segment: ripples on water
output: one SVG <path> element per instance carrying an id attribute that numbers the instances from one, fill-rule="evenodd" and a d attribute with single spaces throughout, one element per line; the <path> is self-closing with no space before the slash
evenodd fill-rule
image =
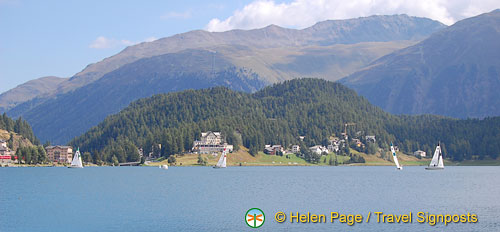
<path id="1" fill-rule="evenodd" d="M 448 167 L 443 171 L 427 171 L 422 167 L 407 167 L 401 172 L 392 167 L 231 167 L 224 169 L 215 169 L 208 167 L 171 167 L 167 170 L 150 167 L 89 167 L 82 169 L 54 168 L 0 168 L 0 231 L 251 231 L 244 222 L 244 214 L 248 209 L 258 207 L 266 213 L 266 220 L 260 231 L 330 231 L 334 230 L 363 231 L 423 231 L 434 230 L 465 231 L 500 231 L 500 167 Z M 413 212 L 413 224 L 377 224 L 373 214 L 370 223 L 363 223 L 352 226 L 335 223 L 308 224 L 286 223 L 280 224 L 274 221 L 274 214 L 279 211 L 324 214 L 328 216 L 331 211 L 365 215 L 370 211 L 399 214 Z M 463 214 L 469 212 L 479 215 L 479 224 L 430 225 L 417 223 L 415 214 L 419 211 L 441 214 Z"/>

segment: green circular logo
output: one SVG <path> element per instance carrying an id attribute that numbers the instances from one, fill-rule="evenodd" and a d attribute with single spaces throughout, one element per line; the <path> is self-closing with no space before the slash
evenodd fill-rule
<path id="1" fill-rule="evenodd" d="M 252 228 L 258 228 L 262 226 L 264 224 L 265 220 L 265 215 L 263 211 L 261 209 L 257 208 L 250 208 L 245 214 L 245 221 L 248 226 Z"/>

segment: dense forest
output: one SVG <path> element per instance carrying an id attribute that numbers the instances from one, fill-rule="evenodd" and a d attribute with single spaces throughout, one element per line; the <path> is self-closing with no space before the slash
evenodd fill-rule
<path id="1" fill-rule="evenodd" d="M 418 116 L 398 116 L 389 114 L 371 104 L 352 90 L 340 84 L 318 79 L 296 79 L 267 87 L 253 94 L 237 92 L 221 87 L 156 95 L 152 97 L 138 100 L 132 103 L 118 114 L 107 117 L 102 123 L 69 143 L 74 146 L 79 146 L 81 150 L 91 152 L 93 161 L 113 162 L 115 158 L 121 162 L 139 160 L 137 148 L 143 148 L 145 154 L 149 153 L 158 144 L 162 144 L 160 152 L 165 157 L 190 150 L 194 139 L 198 139 L 202 131 L 221 131 L 228 143 L 248 147 L 252 155 L 263 149 L 265 144 L 280 144 L 286 146 L 299 143 L 299 136 L 305 136 L 303 143 L 308 146 L 319 144 L 327 145 L 329 136 L 339 136 L 347 122 L 352 125 L 346 128 L 350 138 L 362 135 L 376 135 L 378 147 L 385 148 L 392 140 L 404 152 L 411 153 L 419 148 L 430 153 L 440 140 L 445 152 L 445 157 L 456 160 L 471 159 L 497 158 L 500 153 L 500 116 L 495 118 L 458 120 L 439 116 L 426 115 Z"/>
<path id="2" fill-rule="evenodd" d="M 39 143 L 38 139 L 36 137 L 33 132 L 31 127 L 28 122 L 24 120 L 20 117 L 16 120 L 14 120 L 10 118 L 4 113 L 4 114 L 0 116 L 0 128 L 9 132 L 14 132 L 26 138 L 32 142 L 33 144 L 38 145 Z"/>
<path id="3" fill-rule="evenodd" d="M 35 136 L 30 125 L 26 121 L 21 118 L 14 120 L 10 118 L 4 113 L 4 114 L 0 116 L 0 129 L 10 132 L 10 137 L 7 142 L 9 148 L 16 151 L 15 156 L 19 158 L 17 159 L 20 165 L 21 161 L 26 164 L 39 164 L 48 162 L 46 152 L 42 145 L 40 145 L 39 140 Z M 13 132 L 21 136 L 21 137 L 16 140 L 14 137 Z M 30 141 L 23 141 L 27 139 Z M 13 160 L 15 159 L 13 155 Z"/>

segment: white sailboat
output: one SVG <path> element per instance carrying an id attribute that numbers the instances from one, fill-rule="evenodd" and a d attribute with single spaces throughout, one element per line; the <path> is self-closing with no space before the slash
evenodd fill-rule
<path id="1" fill-rule="evenodd" d="M 70 166 L 67 168 L 83 168 L 83 166 L 80 151 L 79 153 L 79 149 L 78 147 L 77 151 L 76 151 Z"/>
<path id="2" fill-rule="evenodd" d="M 402 170 L 403 168 L 399 163 L 397 158 L 395 150 L 393 145 L 391 141 L 391 150 L 393 157 L 393 159 L 396 165 L 397 169 L 398 170 Z"/>
<path id="3" fill-rule="evenodd" d="M 226 165 L 227 153 L 225 148 L 221 155 L 217 163 L 213 168 L 226 168 Z"/>
<path id="4" fill-rule="evenodd" d="M 444 166 L 442 154 L 439 142 L 436 148 L 432 159 L 431 162 L 428 167 L 425 168 L 428 170 L 440 170 L 444 169 Z"/>

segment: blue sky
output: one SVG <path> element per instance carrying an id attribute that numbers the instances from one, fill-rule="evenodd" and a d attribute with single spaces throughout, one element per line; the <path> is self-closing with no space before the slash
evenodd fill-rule
<path id="1" fill-rule="evenodd" d="M 139 1 L 135 0 L 105 1 L 87 0 L 83 1 L 63 0 L 0 0 L 0 93 L 32 79 L 50 75 L 62 77 L 70 77 L 85 68 L 88 64 L 97 62 L 118 52 L 130 45 L 197 29 L 203 29 L 211 31 L 223 31 L 237 28 L 242 29 L 260 28 L 272 24 L 292 28 L 303 28 L 323 20 L 352 18 L 377 14 L 404 14 L 431 18 L 449 25 L 461 19 L 500 8 L 500 0 L 354 0 L 349 1 L 341 0 L 229 0 Z"/>
<path id="2" fill-rule="evenodd" d="M 30 0 L 0 0 L 0 93 L 32 79 L 51 75 L 63 77 L 69 77 L 82 70 L 88 64 L 96 62 L 117 53 L 130 44 L 144 41 L 153 37 L 159 38 L 196 29 L 203 29 L 212 18 L 230 16 L 234 9 L 243 7 L 250 0 L 214 1 L 191 0 L 177 1 L 136 1 L 132 0 L 112 1 L 97 1 L 93 0 L 79 1 L 58 1 L 46 0 L 42 1 Z M 109 41 L 108 46 L 90 46 L 100 37 L 104 37 Z"/>

